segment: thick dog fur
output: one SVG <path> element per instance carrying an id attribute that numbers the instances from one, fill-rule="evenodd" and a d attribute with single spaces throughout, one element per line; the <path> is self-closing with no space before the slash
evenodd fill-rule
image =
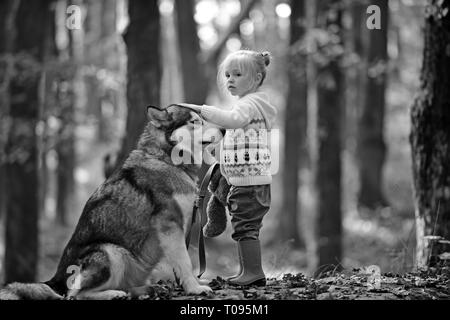
<path id="1" fill-rule="evenodd" d="M 0 291 L 0 299 L 56 299 L 60 298 L 91 299 L 109 299 L 126 295 L 129 289 L 146 285 L 164 278 L 173 278 L 175 274 L 187 294 L 198 294 L 211 291 L 208 286 L 200 284 L 193 274 L 191 261 L 185 245 L 185 237 L 192 220 L 193 205 L 197 192 L 196 178 L 200 165 L 183 163 L 175 166 L 170 156 L 177 141 L 172 140 L 178 129 L 188 130 L 194 138 L 194 131 L 199 129 L 199 125 L 192 122 L 199 117 L 187 109 L 171 105 L 166 111 L 153 108 L 148 108 L 149 122 L 140 138 L 136 150 L 132 151 L 122 167 L 111 175 L 92 195 L 85 205 L 75 230 L 64 250 L 55 274 L 52 279 L 44 283 L 34 284 L 11 283 Z"/>

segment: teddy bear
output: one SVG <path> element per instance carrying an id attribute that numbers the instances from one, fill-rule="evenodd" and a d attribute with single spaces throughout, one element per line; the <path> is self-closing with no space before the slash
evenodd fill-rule
<path id="1" fill-rule="evenodd" d="M 225 177 L 221 174 L 219 166 L 217 166 L 212 173 L 208 188 L 211 194 L 211 196 L 207 204 L 206 212 L 207 218 L 207 222 L 203 228 L 203 232 L 204 236 L 209 238 L 218 236 L 224 232 L 226 228 L 227 222 L 226 210 L 227 206 L 226 201 L 230 186 Z"/>

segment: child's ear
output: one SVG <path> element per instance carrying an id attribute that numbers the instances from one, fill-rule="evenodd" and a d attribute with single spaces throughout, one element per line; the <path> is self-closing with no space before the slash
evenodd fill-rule
<path id="1" fill-rule="evenodd" d="M 257 81 L 258 85 L 261 83 L 262 79 L 262 74 L 258 72 L 256 76 L 256 81 L 257 79 L 256 83 Z"/>

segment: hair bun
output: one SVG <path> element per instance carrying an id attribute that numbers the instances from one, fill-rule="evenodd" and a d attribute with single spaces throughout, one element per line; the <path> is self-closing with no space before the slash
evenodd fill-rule
<path id="1" fill-rule="evenodd" d="M 262 58 L 263 56 L 265 66 L 268 66 L 270 63 L 272 57 L 270 52 L 266 51 L 265 51 L 261 53 Z"/>

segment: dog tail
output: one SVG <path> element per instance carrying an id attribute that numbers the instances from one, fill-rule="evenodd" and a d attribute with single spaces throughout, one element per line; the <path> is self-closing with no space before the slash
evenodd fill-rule
<path id="1" fill-rule="evenodd" d="M 0 290 L 0 300 L 50 300 L 63 299 L 63 297 L 55 292 L 50 286 L 44 283 L 21 283 L 16 282 L 9 284 L 4 288 Z"/>

